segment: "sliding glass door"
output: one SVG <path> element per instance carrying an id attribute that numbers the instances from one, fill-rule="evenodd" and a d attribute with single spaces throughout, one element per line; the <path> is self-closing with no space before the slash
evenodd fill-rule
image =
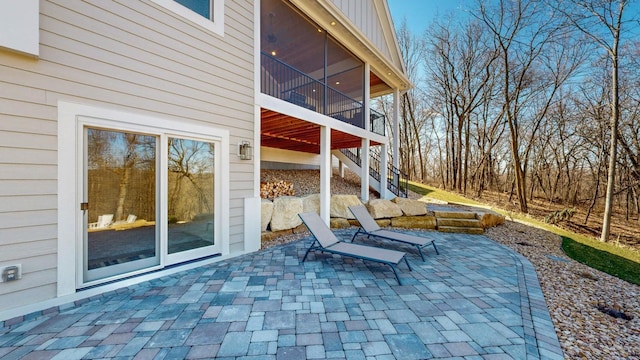
<path id="1" fill-rule="evenodd" d="M 84 126 L 83 197 L 85 201 L 80 208 L 84 219 L 82 248 L 83 252 L 83 272 L 82 283 L 91 284 L 220 253 L 220 246 L 215 239 L 216 227 L 216 142 L 170 135 L 161 133 L 151 134 Z"/>
<path id="2" fill-rule="evenodd" d="M 185 261 L 215 252 L 215 219 L 214 215 L 215 203 L 215 143 L 174 137 L 169 137 L 167 141 L 168 149 L 167 189 L 168 201 L 168 212 L 167 223 L 168 233 L 168 262 L 173 263 Z"/>
<path id="3" fill-rule="evenodd" d="M 84 239 L 84 276 L 86 282 L 160 265 L 159 232 L 155 222 L 158 216 L 157 197 L 158 137 L 150 135 L 94 128 L 85 128 L 86 146 L 85 163 L 85 197 L 88 201 L 84 204 L 86 227 Z"/>

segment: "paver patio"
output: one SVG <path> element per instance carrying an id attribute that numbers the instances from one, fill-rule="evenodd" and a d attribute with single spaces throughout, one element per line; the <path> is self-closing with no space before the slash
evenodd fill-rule
<path id="1" fill-rule="evenodd" d="M 111 358 L 160 359 L 204 358 L 279 359 L 418 359 L 441 358 L 490 359 L 562 359 L 563 355 L 533 267 L 524 257 L 483 236 L 427 232 L 436 239 L 440 255 L 431 250 L 425 250 L 426 261 L 422 262 L 415 248 L 379 240 L 356 240 L 362 243 L 407 251 L 413 272 L 402 263 L 398 269 L 404 285 L 400 286 L 387 266 L 329 254 L 311 253 L 305 263 L 300 262 L 311 238 L 164 277 L 47 311 L 0 323 L 0 359 L 48 359 Z M 342 240 L 349 240 L 355 229 L 335 231 Z"/>

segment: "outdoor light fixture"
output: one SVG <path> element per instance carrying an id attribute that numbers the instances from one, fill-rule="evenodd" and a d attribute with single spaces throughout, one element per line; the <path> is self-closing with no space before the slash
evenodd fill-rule
<path id="1" fill-rule="evenodd" d="M 238 156 L 239 156 L 241 160 L 250 160 L 252 159 L 253 149 L 249 141 L 241 141 L 238 145 Z"/>

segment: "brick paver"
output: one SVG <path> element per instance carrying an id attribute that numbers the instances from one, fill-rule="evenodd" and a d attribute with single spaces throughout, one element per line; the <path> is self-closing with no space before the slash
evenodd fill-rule
<path id="1" fill-rule="evenodd" d="M 113 358 L 146 359 L 174 358 L 321 359 L 413 359 L 462 357 L 494 359 L 562 359 L 563 355 L 533 267 L 525 258 L 483 236 L 421 232 L 417 235 L 435 237 L 441 255 L 427 249 L 425 263 L 412 248 L 382 241 L 363 240 L 359 242 L 408 252 L 413 272 L 401 265 L 398 269 L 404 285 L 400 286 L 387 266 L 313 252 L 305 263 L 300 263 L 311 238 L 190 270 L 24 317 L 0 322 L 0 355 L 3 359 L 76 358 Z M 344 240 L 350 239 L 353 229 L 335 231 Z"/>

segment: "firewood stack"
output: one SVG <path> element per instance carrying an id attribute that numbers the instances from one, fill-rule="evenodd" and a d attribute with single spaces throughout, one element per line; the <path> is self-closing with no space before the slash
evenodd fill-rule
<path id="1" fill-rule="evenodd" d="M 295 196 L 295 192 L 293 184 L 291 182 L 285 181 L 279 180 L 281 181 L 269 182 L 261 183 L 260 190 L 260 194 L 261 198 L 269 199 L 273 199 L 277 197 L 284 196 Z"/>

